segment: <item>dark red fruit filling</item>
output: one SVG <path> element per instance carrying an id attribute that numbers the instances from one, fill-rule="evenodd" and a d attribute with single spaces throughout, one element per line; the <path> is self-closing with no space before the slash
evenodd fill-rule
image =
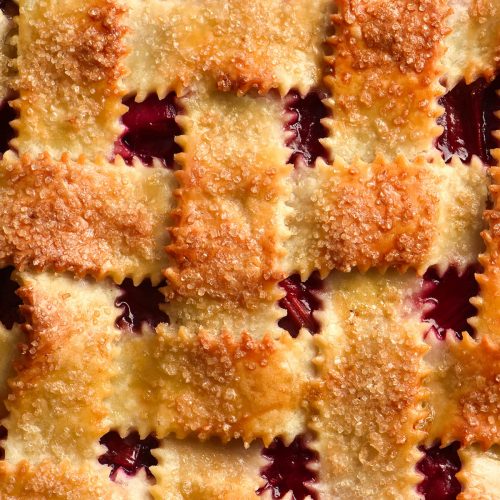
<path id="1" fill-rule="evenodd" d="M 9 149 L 9 144 L 10 140 L 14 138 L 15 134 L 13 129 L 10 124 L 11 121 L 15 119 L 17 115 L 14 109 L 8 105 L 8 99 L 4 99 L 6 100 L 0 102 L 0 153 L 3 153 Z"/>
<path id="2" fill-rule="evenodd" d="M 459 448 L 459 443 L 455 442 L 444 448 L 439 448 L 439 443 L 427 449 L 420 446 L 420 450 L 425 452 L 425 456 L 417 463 L 417 470 L 425 475 L 424 480 L 418 485 L 417 489 L 419 493 L 423 494 L 426 500 L 454 500 L 461 491 L 461 485 L 455 476 L 462 466 L 457 452 Z"/>
<path id="3" fill-rule="evenodd" d="M 298 436 L 294 440 L 287 448 L 280 439 L 275 439 L 268 448 L 265 448 L 262 453 L 270 461 L 269 465 L 262 470 L 261 475 L 266 481 L 266 485 L 256 490 L 259 495 L 269 490 L 273 498 L 282 498 L 287 492 L 291 491 L 295 500 L 301 500 L 309 496 L 315 499 L 318 497 L 307 487 L 316 480 L 316 474 L 307 467 L 312 463 L 318 460 L 318 454 L 312 450 L 308 449 L 306 439 L 302 436 Z"/>
<path id="4" fill-rule="evenodd" d="M 134 286 L 132 279 L 125 279 L 119 287 L 122 292 L 115 300 L 115 306 L 122 308 L 123 312 L 116 320 L 116 326 L 123 330 L 127 330 L 140 333 L 144 323 L 148 324 L 151 328 L 155 328 L 158 324 L 168 322 L 169 318 L 158 306 L 166 301 L 164 295 L 160 292 L 159 288 L 165 286 L 165 282 L 161 283 L 157 286 L 153 286 L 150 280 L 146 279 L 137 286 Z"/>
<path id="5" fill-rule="evenodd" d="M 151 435 L 141 440 L 137 431 L 132 432 L 126 438 L 121 438 L 118 432 L 114 431 L 110 431 L 100 439 L 100 443 L 108 448 L 108 451 L 98 458 L 100 464 L 111 466 L 110 478 L 115 480 L 117 474 L 120 469 L 129 475 L 135 475 L 141 468 L 145 468 L 148 477 L 153 477 L 149 468 L 158 463 L 155 457 L 151 454 L 151 450 L 159 446 L 159 441 L 155 437 Z"/>
<path id="6" fill-rule="evenodd" d="M 19 307 L 22 303 L 21 299 L 17 296 L 16 292 L 19 287 L 17 283 L 10 278 L 13 268 L 11 267 L 0 269 L 0 321 L 7 329 L 11 329 L 14 323 L 22 323 L 22 318 Z"/>
<path id="7" fill-rule="evenodd" d="M 444 127 L 444 131 L 437 141 L 437 146 L 447 162 L 453 154 L 457 154 L 463 161 L 469 161 L 474 153 L 485 163 L 492 164 L 492 158 L 489 150 L 497 146 L 496 141 L 492 136 L 492 131 L 500 128 L 500 121 L 494 115 L 494 111 L 500 109 L 500 99 L 496 94 L 496 90 L 500 89 L 500 75 L 495 80 L 489 84 L 482 78 L 467 86 L 464 80 L 439 100 L 445 111 L 437 122 Z"/>
<path id="8" fill-rule="evenodd" d="M 180 112 L 177 104 L 175 94 L 171 93 L 165 98 L 161 100 L 155 95 L 148 96 L 144 102 L 136 103 L 133 96 L 123 102 L 129 107 L 128 111 L 123 115 L 122 120 L 126 128 L 125 132 L 115 145 L 115 154 L 120 154 L 129 165 L 135 155 L 147 165 L 151 165 L 153 158 L 158 158 L 167 167 L 171 169 L 174 165 L 174 155 L 182 150 L 174 141 L 175 136 L 181 135 L 181 130 L 175 121 L 175 117 Z"/>
<path id="9" fill-rule="evenodd" d="M 278 322 L 279 326 L 289 332 L 293 338 L 297 336 L 301 328 L 306 328 L 313 334 L 318 333 L 320 329 L 320 325 L 314 317 L 313 312 L 321 307 L 321 302 L 316 294 L 322 289 L 322 281 L 319 276 L 319 273 L 315 272 L 310 276 L 306 282 L 301 282 L 299 274 L 293 275 L 281 282 L 280 286 L 286 291 L 286 295 L 279 302 L 279 306 L 287 311 L 287 315 Z"/>
<path id="10" fill-rule="evenodd" d="M 460 275 L 456 268 L 450 267 L 441 278 L 434 268 L 429 269 L 424 276 L 424 281 L 421 299 L 426 306 L 423 319 L 431 325 L 431 329 L 438 338 L 443 339 L 448 328 L 454 331 L 460 339 L 462 331 L 466 331 L 473 335 L 473 328 L 467 323 L 467 319 L 476 314 L 476 308 L 469 302 L 470 298 L 476 296 L 479 290 L 478 284 L 473 274 L 479 270 L 471 265 Z"/>
<path id="11" fill-rule="evenodd" d="M 20 13 L 19 12 L 19 8 L 16 2 L 12 0 L 0 0 L 0 9 L 7 17 L 12 18 Z"/>
<path id="12" fill-rule="evenodd" d="M 292 149 L 292 154 L 289 161 L 296 165 L 301 159 L 309 166 L 313 165 L 316 159 L 320 157 L 327 158 L 326 151 L 319 140 L 327 136 L 327 131 L 319 121 L 328 115 L 328 110 L 322 102 L 322 99 L 326 98 L 326 93 L 319 91 L 308 93 L 303 99 L 297 92 L 290 93 L 287 97 L 286 108 L 293 116 L 286 125 L 286 130 L 293 132 L 293 137 L 287 141 L 287 146 Z"/>
<path id="13" fill-rule="evenodd" d="M 8 433 L 6 428 L 4 426 L 0 426 L 0 441 L 4 441 L 7 437 Z M 0 460 L 3 460 L 5 457 L 5 452 L 4 448 L 0 447 Z"/>

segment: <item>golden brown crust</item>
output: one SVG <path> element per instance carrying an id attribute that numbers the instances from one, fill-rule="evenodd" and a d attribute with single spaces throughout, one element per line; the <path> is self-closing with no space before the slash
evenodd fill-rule
<path id="1" fill-rule="evenodd" d="M 113 428 L 117 427 L 124 434 L 134 427 L 144 436 L 153 431 L 160 439 L 173 432 L 180 438 L 192 433 L 203 440 L 216 435 L 225 442 L 240 437 L 247 443 L 260 437 L 267 445 L 277 434 L 289 441 L 302 431 L 305 425 L 304 402 L 313 367 L 309 363 L 313 355 L 310 335 L 305 333 L 295 340 L 286 333 L 276 342 L 267 336 L 258 342 L 245 333 L 237 340 L 228 333 L 213 335 L 203 332 L 195 335 L 183 329 L 179 331 L 163 326 L 158 328 L 156 333 L 137 337 L 125 337 L 120 344 L 120 352 L 117 358 L 120 368 L 114 383 L 115 390 L 109 401 Z"/>
<path id="2" fill-rule="evenodd" d="M 147 276 L 158 282 L 166 260 L 163 247 L 167 240 L 167 212 L 170 207 L 171 173 L 164 169 L 139 166 L 131 168 L 124 165 L 94 164 L 81 159 L 76 163 L 64 155 L 59 162 L 44 154 L 35 159 L 25 155 L 20 158 L 8 153 L 0 163 L 0 196 L 2 200 L 0 211 L 0 261 L 4 264 L 14 264 L 20 270 L 31 268 L 39 270 L 52 269 L 59 272 L 70 271 L 79 276 L 90 275 L 100 279 L 110 275 L 119 283 L 128 275 L 138 282 Z"/>
<path id="3" fill-rule="evenodd" d="M 158 459 L 159 465 L 151 468 L 157 484 L 150 489 L 154 498 L 158 500 L 195 500 L 199 499 L 208 500 L 253 500 L 257 498 L 255 490 L 261 485 L 262 479 L 259 474 L 260 468 L 264 466 L 266 461 L 260 453 L 261 449 L 259 444 L 252 445 L 249 449 L 245 449 L 239 440 L 225 445 L 212 441 L 202 443 L 188 439 L 182 440 L 169 439 L 164 441 L 161 447 L 153 451 L 154 456 Z"/>
<path id="4" fill-rule="evenodd" d="M 281 104 L 273 98 L 236 97 L 230 94 L 200 93 L 182 100 L 186 115 L 179 121 L 184 128 L 185 136 L 178 138 L 184 152 L 177 155 L 183 169 L 176 174 L 181 187 L 176 193 L 178 201 L 174 216 L 175 225 L 171 228 L 172 242 L 166 249 L 173 261 L 165 274 L 169 282 L 168 297 L 177 295 L 185 299 L 202 300 L 206 298 L 250 308 L 266 298 L 272 298 L 274 285 L 285 277 L 280 265 L 284 254 L 283 243 L 288 235 L 284 226 L 285 202 L 288 192 L 286 181 L 292 167 L 286 164 L 287 152 L 284 144 Z"/>
<path id="5" fill-rule="evenodd" d="M 74 466 L 67 462 L 60 463 L 45 461 L 35 466 L 23 461 L 15 465 L 12 465 L 4 462 L 0 464 L 0 499 L 7 500 L 96 500 L 104 499 L 115 500 L 127 498 L 126 492 L 109 480 L 104 473 L 98 473 L 87 468 Z"/>
<path id="6" fill-rule="evenodd" d="M 14 27 L 14 22 L 6 16 L 0 11 L 0 102 L 7 98 L 12 87 L 12 77 L 14 62 L 12 58 L 12 43 L 11 38 Z"/>
<path id="7" fill-rule="evenodd" d="M 494 184 L 490 187 L 493 203 L 492 209 L 485 212 L 485 218 L 489 225 L 489 229 L 482 233 L 486 248 L 486 252 L 480 256 L 479 260 L 484 270 L 476 277 L 480 287 L 480 296 L 473 299 L 472 302 L 478 310 L 477 315 L 469 321 L 474 327 L 479 337 L 487 335 L 496 342 L 500 342 L 500 167 L 495 167 L 490 169 Z"/>
<path id="8" fill-rule="evenodd" d="M 20 119 L 15 122 L 19 136 L 12 142 L 21 153 L 37 154 L 46 151 L 57 156 L 67 151 L 76 159 L 81 153 L 91 157 L 98 155 L 109 156 L 113 150 L 114 142 L 123 129 L 118 119 L 126 108 L 120 103 L 124 93 L 119 79 L 124 75 L 123 58 L 125 54 L 123 17 L 125 12 L 118 0 L 93 0 L 89 2 L 45 0 L 35 2 L 20 0 L 18 64 L 19 76 L 17 83 L 20 96 L 15 105 L 20 112 Z"/>
<path id="9" fill-rule="evenodd" d="M 500 451 L 498 446 L 494 446 L 491 450 L 485 451 L 476 446 L 470 446 L 459 450 L 461 464 L 461 468 L 456 477 L 459 480 L 462 487 L 462 491 L 457 498 L 459 500 L 494 500 L 498 498 L 500 494 L 500 478 L 498 472 L 500 465 Z"/>
<path id="10" fill-rule="evenodd" d="M 330 102 L 334 119 L 326 121 L 330 132 L 329 138 L 324 141 L 333 157 L 349 161 L 357 157 L 370 162 L 378 152 L 392 158 L 398 154 L 403 154 L 409 158 L 433 148 L 433 141 L 441 132 L 441 128 L 434 123 L 441 112 L 436 99 L 444 92 L 438 81 L 440 74 L 438 61 L 443 52 L 442 40 L 448 30 L 445 23 L 449 11 L 446 0 L 399 0 L 388 2 L 384 0 L 343 0 L 339 3 L 339 11 L 333 18 L 336 31 L 331 40 L 334 55 L 326 60 L 332 66 L 333 76 L 326 78 L 333 98 Z"/>
<path id="11" fill-rule="evenodd" d="M 312 394 L 312 402 L 318 413 L 312 417 L 312 429 L 317 432 L 316 448 L 320 457 L 318 490 L 326 498 L 418 498 L 414 487 L 421 480 L 414 469 L 420 455 L 416 447 L 423 434 L 414 427 L 422 415 L 422 403 L 426 396 L 422 383 L 426 371 L 422 360 L 427 348 L 422 338 L 427 326 L 421 322 L 418 311 L 413 310 L 409 297 L 418 281 L 414 276 L 404 277 L 391 273 L 381 276 L 372 272 L 364 275 L 354 272 L 347 275 L 331 274 L 322 297 L 324 308 L 317 316 L 321 323 L 322 333 L 314 337 L 318 350 L 317 366 L 319 378 L 316 389 Z"/>
<path id="12" fill-rule="evenodd" d="M 500 3 L 496 0 L 451 0 L 450 5 L 453 11 L 448 21 L 451 31 L 450 35 L 446 37 L 445 42 L 447 49 L 444 55 L 443 60 L 447 87 L 451 88 L 463 78 L 468 84 L 482 76 L 491 80 L 500 67 Z"/>
<path id="13" fill-rule="evenodd" d="M 146 2 L 132 1 L 129 16 L 130 33 L 127 40 L 131 50 L 127 60 L 130 73 L 125 82 L 128 92 L 137 93 L 138 100 L 143 100 L 148 93 L 155 92 L 162 96 L 175 89 L 180 94 L 205 75 L 215 82 L 220 91 L 234 90 L 241 94 L 255 87 L 261 94 L 277 87 L 283 96 L 293 87 L 304 93 L 320 83 L 322 72 L 321 47 L 325 34 L 331 0 L 255 0 L 251 2 L 244 0 L 229 0 L 221 4 L 219 0 L 179 0 L 167 2 L 156 0 Z"/>
<path id="14" fill-rule="evenodd" d="M 7 460 L 13 464 L 25 458 L 32 465 L 48 458 L 58 462 L 66 459 L 82 465 L 85 460 L 94 463 L 99 453 L 98 439 L 108 430 L 106 418 L 107 411 L 103 401 L 111 391 L 110 379 L 113 373 L 112 361 L 112 346 L 118 333 L 114 325 L 117 312 L 113 304 L 117 291 L 113 286 L 73 280 L 67 276 L 39 275 L 22 274 L 18 277 L 22 285 L 19 291 L 25 305 L 23 311 L 26 317 L 27 342 L 15 366 L 17 375 L 9 381 L 11 391 L 6 404 L 9 414 L 3 423 L 8 431 L 8 438 L 4 445 Z"/>
<path id="15" fill-rule="evenodd" d="M 18 354 L 18 344 L 22 341 L 23 337 L 20 326 L 15 324 L 11 330 L 7 330 L 0 322 L 0 402 L 0 418 L 6 417 L 6 412 L 4 407 L 4 403 L 8 395 L 9 391 L 7 380 L 13 375 L 13 363 Z"/>
<path id="16" fill-rule="evenodd" d="M 355 266 L 364 271 L 374 266 L 384 271 L 388 266 L 403 270 L 412 267 L 422 273 L 433 264 L 445 270 L 450 264 L 461 269 L 475 262 L 481 247 L 479 233 L 482 228 L 481 215 L 486 202 L 488 178 L 481 162 L 475 159 L 468 167 L 455 158 L 449 166 L 436 156 L 427 161 L 421 156 L 410 162 L 400 156 L 390 162 L 378 156 L 372 164 L 358 160 L 348 164 L 338 159 L 331 166 L 319 161 L 314 169 L 300 168 L 293 179 L 292 197 L 288 203 L 293 210 L 287 222 L 292 236 L 286 241 L 288 274 L 299 271 L 304 279 L 316 268 L 324 275 L 333 269 L 348 271 Z"/>
<path id="17" fill-rule="evenodd" d="M 457 439 L 464 445 L 479 443 L 485 449 L 500 441 L 500 347 L 492 342 L 489 336 L 483 336 L 479 344 L 466 333 L 461 343 L 449 339 L 446 351 L 442 354 L 429 381 L 429 386 L 432 390 L 432 412 L 433 416 L 429 431 L 429 442 L 435 439 L 441 439 L 443 446 Z"/>
<path id="18" fill-rule="evenodd" d="M 303 182 L 297 183 L 294 217 L 290 220 L 292 235 L 287 244 L 293 264 L 303 266 L 299 269 L 306 275 L 316 268 L 325 276 L 332 268 L 348 272 L 354 267 L 364 270 L 374 267 L 384 268 L 390 266 L 405 269 L 410 266 L 420 268 L 425 261 L 435 237 L 439 201 L 435 193 L 436 176 L 421 157 L 411 164 L 400 156 L 391 163 L 379 157 L 370 165 L 357 160 L 350 165 L 338 159 L 332 166 L 319 162 L 313 173 L 307 172 Z M 307 178 L 318 178 L 317 183 Z"/>

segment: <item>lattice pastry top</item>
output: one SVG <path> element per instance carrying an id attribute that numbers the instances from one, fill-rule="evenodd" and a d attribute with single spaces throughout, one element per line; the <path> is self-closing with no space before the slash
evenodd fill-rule
<path id="1" fill-rule="evenodd" d="M 47 0 L 0 1 L 0 499 L 146 499 L 235 500 L 256 498 L 321 499 L 499 499 L 500 493 L 500 148 L 500 0 Z"/>

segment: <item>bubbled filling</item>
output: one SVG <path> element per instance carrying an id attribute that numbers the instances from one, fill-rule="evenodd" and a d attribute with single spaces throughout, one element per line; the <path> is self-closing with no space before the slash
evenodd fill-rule
<path id="1" fill-rule="evenodd" d="M 0 153 L 5 153 L 9 148 L 9 143 L 15 136 L 15 131 L 9 123 L 17 117 L 16 111 L 8 104 L 8 98 L 0 102 Z"/>
<path id="2" fill-rule="evenodd" d="M 0 321 L 6 329 L 11 329 L 15 323 L 22 323 L 22 318 L 19 307 L 23 303 L 16 293 L 19 287 L 19 285 L 11 279 L 11 275 L 14 269 L 13 267 L 7 267 L 0 270 Z"/>
<path id="3" fill-rule="evenodd" d="M 467 331 L 470 335 L 474 334 L 472 327 L 468 324 L 467 319 L 476 315 L 476 309 L 470 302 L 471 298 L 477 296 L 479 292 L 479 287 L 474 275 L 479 269 L 475 266 L 470 266 L 462 272 L 451 266 L 441 277 L 433 267 L 425 273 L 421 299 L 424 305 L 423 320 L 430 325 L 429 332 L 433 332 L 440 340 L 444 339 L 447 330 L 452 329 L 458 338 L 462 338 L 462 332 Z"/>
<path id="4" fill-rule="evenodd" d="M 312 91 L 303 98 L 296 92 L 289 93 L 285 100 L 285 108 L 289 117 L 286 124 L 286 131 L 290 133 L 290 137 L 286 144 L 292 151 L 289 162 L 297 165 L 302 162 L 309 166 L 313 166 L 317 158 L 327 158 L 327 154 L 325 149 L 319 139 L 326 137 L 327 133 L 326 129 L 319 121 L 328 116 L 328 111 L 322 100 L 326 98 L 326 93 L 319 91 Z"/>
<path id="5" fill-rule="evenodd" d="M 127 277 L 119 287 L 121 292 L 115 300 L 115 306 L 122 309 L 122 314 L 116 319 L 115 323 L 117 327 L 123 330 L 137 333 L 141 333 L 144 324 L 153 329 L 161 323 L 168 323 L 169 319 L 167 315 L 160 309 L 160 305 L 164 303 L 165 299 L 164 295 L 161 293 L 160 288 L 165 285 L 165 281 L 154 287 L 149 279 L 145 279 L 136 287 L 132 280 Z"/>
<path id="6" fill-rule="evenodd" d="M 110 431 L 100 439 L 100 444 L 106 447 L 108 450 L 99 457 L 99 463 L 111 467 L 110 478 L 115 480 L 119 471 L 122 471 L 128 475 L 133 476 L 141 469 L 145 469 L 147 476 L 153 478 L 150 467 L 158 463 L 155 457 L 152 455 L 151 450 L 159 446 L 159 441 L 152 435 L 147 436 L 146 438 L 141 440 L 138 432 L 135 431 L 123 438 L 115 431 Z"/>
<path id="7" fill-rule="evenodd" d="M 154 158 L 158 159 L 166 168 L 174 168 L 174 155 L 182 150 L 175 141 L 175 137 L 182 134 L 180 127 L 176 123 L 175 118 L 179 112 L 179 108 L 175 94 L 171 93 L 163 99 L 159 99 L 157 95 L 149 95 L 144 101 L 139 103 L 132 96 L 123 102 L 130 109 L 122 116 L 122 121 L 125 127 L 125 131 L 115 145 L 115 154 L 121 155 L 127 163 L 131 164 L 134 156 L 139 158 L 145 165 L 152 165 Z"/>
<path id="8" fill-rule="evenodd" d="M 449 161 L 452 155 L 456 154 L 464 161 L 469 162 L 472 155 L 476 155 L 485 163 L 491 165 L 492 159 L 490 152 L 491 148 L 497 147 L 496 141 L 492 136 L 492 131 L 500 128 L 500 120 L 494 116 L 494 111 L 500 110 L 500 99 L 496 93 L 500 88 L 500 76 L 488 83 L 485 79 L 481 78 L 468 85 L 463 81 L 458 84 L 440 99 L 440 103 L 444 108 L 444 113 L 437 122 L 445 128 L 442 134 L 437 140 L 436 145 L 441 152 L 445 161 Z"/>
<path id="9" fill-rule="evenodd" d="M 281 439 L 277 438 L 272 442 L 270 446 L 264 449 L 262 453 L 269 461 L 269 464 L 261 471 L 261 475 L 267 483 L 256 491 L 261 496 L 264 492 L 269 491 L 272 497 L 276 499 L 283 498 L 287 492 L 291 492 L 293 500 L 302 500 L 309 496 L 317 500 L 317 495 L 309 488 L 317 479 L 315 472 L 310 469 L 311 465 L 318 460 L 318 454 L 314 451 L 309 449 L 307 445 L 307 439 L 303 436 L 297 436 L 289 446 L 286 446 Z"/>
<path id="10" fill-rule="evenodd" d="M 0 0 L 0 9 L 6 17 L 7 17 L 11 19 L 19 14 L 19 8 L 17 4 L 14 0 Z"/>
<path id="11" fill-rule="evenodd" d="M 315 334 L 319 332 L 320 326 L 314 315 L 314 311 L 318 310 L 321 306 L 321 302 L 317 294 L 322 288 L 322 281 L 319 276 L 319 273 L 315 272 L 305 282 L 301 282 L 299 274 L 291 276 L 280 283 L 280 287 L 284 289 L 286 294 L 279 302 L 279 306 L 286 310 L 286 316 L 281 319 L 278 324 L 282 328 L 288 331 L 292 337 L 296 338 L 301 328 L 306 328 L 311 334 Z"/>
<path id="12" fill-rule="evenodd" d="M 422 447 L 418 448 L 426 454 L 417 464 L 417 470 L 425 476 L 421 483 L 417 487 L 417 491 L 422 494 L 426 500 L 454 500 L 461 491 L 461 486 L 456 476 L 461 467 L 460 459 L 458 454 L 459 442 L 455 442 L 450 445 L 441 449 L 438 443 L 429 448 Z"/>

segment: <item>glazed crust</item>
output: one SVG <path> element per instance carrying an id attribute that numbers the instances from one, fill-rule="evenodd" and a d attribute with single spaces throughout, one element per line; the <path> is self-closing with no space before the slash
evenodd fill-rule
<path id="1" fill-rule="evenodd" d="M 217 436 L 224 442 L 241 437 L 246 444 L 258 438 L 268 445 L 275 436 L 281 436 L 289 443 L 305 426 L 306 398 L 313 371 L 312 364 L 308 367 L 313 351 L 310 335 L 304 335 L 294 341 L 286 332 L 277 342 L 266 336 L 258 342 L 245 333 L 237 341 L 231 334 L 212 335 L 204 331 L 194 335 L 184 330 L 177 331 L 161 326 L 154 334 L 125 339 L 119 344 L 120 352 L 117 359 L 120 368 L 114 383 L 119 390 L 109 400 L 113 423 L 124 435 L 132 428 L 137 428 L 143 437 L 154 431 L 159 439 L 173 432 L 181 438 L 191 434 L 203 440 Z M 300 372 L 294 369 L 300 365 Z"/>
<path id="2" fill-rule="evenodd" d="M 256 499 L 255 491 L 261 483 L 259 476 L 259 470 L 266 462 L 260 453 L 259 446 L 253 446 L 248 449 L 244 449 L 241 442 L 237 441 L 224 446 L 214 441 L 201 443 L 188 440 L 167 440 L 162 447 L 153 452 L 159 462 L 158 466 L 152 468 L 158 483 L 150 489 L 155 500 L 162 500 L 166 498 L 178 500 L 202 498 L 208 500 L 229 500 L 237 498 L 243 500 Z"/>
<path id="3" fill-rule="evenodd" d="M 488 335 L 498 343 L 500 339 L 500 239 L 500 167 L 494 167 L 490 169 L 493 180 L 491 191 L 493 203 L 492 209 L 485 212 L 485 218 L 489 225 L 488 229 L 483 232 L 483 237 L 486 247 L 486 252 L 479 257 L 483 270 L 477 277 L 480 288 L 480 296 L 472 300 L 479 313 L 470 321 L 479 336 Z"/>
<path id="4" fill-rule="evenodd" d="M 148 93 L 155 92 L 162 96 L 175 89 L 179 95 L 203 77 L 207 77 L 222 91 L 235 91 L 241 94 L 255 88 L 262 94 L 276 87 L 283 96 L 293 87 L 304 93 L 320 83 L 322 75 L 321 45 L 325 37 L 330 0 L 294 0 L 290 2 L 281 0 L 255 0 L 250 3 L 244 0 L 231 0 L 224 2 L 223 8 L 218 0 L 206 0 L 201 3 L 195 0 L 176 0 L 172 2 L 131 0 L 129 18 L 131 29 L 126 41 L 131 50 L 126 62 L 130 71 L 125 83 L 128 91 L 136 93 L 139 101 L 143 100 Z"/>
<path id="5" fill-rule="evenodd" d="M 423 415 L 422 403 L 426 396 L 422 383 L 426 370 L 422 359 L 428 349 L 423 340 L 423 334 L 427 328 L 411 305 L 411 288 L 419 284 L 415 277 L 401 277 L 389 272 L 386 277 L 370 273 L 364 276 L 354 272 L 343 276 L 335 273 L 330 276 L 323 296 L 324 310 L 317 315 L 322 325 L 322 334 L 315 337 L 318 353 L 316 360 L 319 381 L 312 393 L 312 402 L 317 414 L 312 416 L 310 426 L 318 435 L 314 446 L 321 458 L 317 490 L 327 498 L 369 498 L 373 497 L 394 498 L 418 498 L 415 487 L 419 479 L 414 466 L 421 456 L 416 446 L 424 434 L 415 427 Z"/>
<path id="6" fill-rule="evenodd" d="M 68 462 L 62 463 L 44 462 L 35 466 L 31 465 L 27 461 L 23 461 L 14 466 L 4 462 L 0 464 L 0 497 L 4 500 L 44 500 L 48 499 L 61 500 L 91 500 L 100 499 L 119 500 L 128 498 L 127 493 L 109 481 L 105 474 L 99 473 L 86 468 L 72 467 Z"/>
<path id="7" fill-rule="evenodd" d="M 132 277 L 136 283 L 147 277 L 157 282 L 166 263 L 163 247 L 167 241 L 167 213 L 171 206 L 172 177 L 167 170 L 156 168 L 152 169 L 137 165 L 132 169 L 123 164 L 93 163 L 85 160 L 71 161 L 66 154 L 59 160 L 52 159 L 47 153 L 34 158 L 24 155 L 19 158 L 10 152 L 0 161 L 0 195 L 3 201 L 0 211 L 0 259 L 3 264 L 14 264 L 19 269 L 55 270 L 59 272 L 70 271 L 79 276 L 91 275 L 99 279 L 109 275 L 119 283 L 126 277 Z"/>
<path id="8" fill-rule="evenodd" d="M 35 155 L 47 151 L 57 157 L 66 152 L 75 159 L 82 153 L 91 158 L 111 155 L 115 141 L 124 129 L 118 120 L 126 109 L 120 101 L 126 93 L 119 82 L 125 71 L 122 61 L 126 50 L 123 40 L 126 30 L 123 22 L 124 10 L 120 2 L 109 0 L 94 0 L 90 2 L 45 0 L 35 2 L 20 0 L 18 56 L 17 63 L 19 74 L 16 85 L 20 98 L 13 104 L 20 114 L 20 119 L 13 122 L 18 134 L 12 145 L 21 152 Z"/>
<path id="9" fill-rule="evenodd" d="M 287 163 L 287 151 L 284 145 L 282 114 L 279 102 L 271 98 L 256 99 L 210 93 L 181 100 L 186 113 L 179 121 L 186 134 L 177 139 L 184 151 L 176 156 L 183 169 L 176 174 L 180 187 L 176 192 L 177 206 L 173 213 L 175 225 L 171 229 L 172 243 L 166 248 L 174 263 L 165 273 L 171 294 L 185 298 L 206 297 L 250 308 L 271 293 L 274 285 L 285 276 L 279 264 L 284 254 L 283 241 L 288 237 L 283 222 L 288 188 L 285 180 L 292 170 Z"/>
<path id="10" fill-rule="evenodd" d="M 452 264 L 462 268 L 475 261 L 480 245 L 478 234 L 482 226 L 481 217 L 487 195 L 485 171 L 480 162 L 464 167 L 457 158 L 450 167 L 435 156 L 429 161 L 420 156 L 411 162 L 400 156 L 391 162 L 379 156 L 371 164 L 358 160 L 348 163 L 337 159 L 331 166 L 319 161 L 314 169 L 301 169 L 295 179 L 292 196 L 289 203 L 293 210 L 288 220 L 291 235 L 286 244 L 288 254 L 286 258 L 290 273 L 299 271 L 305 280 L 316 268 L 325 276 L 333 269 L 347 272 L 356 267 L 362 271 L 375 267 L 384 270 L 391 266 L 403 271 L 411 267 L 423 274 L 428 267 L 435 264 L 442 268 Z"/>
<path id="11" fill-rule="evenodd" d="M 450 4 L 452 8 L 452 14 L 448 19 L 448 24 L 451 29 L 450 35 L 446 37 L 445 42 L 447 49 L 443 58 L 443 63 L 446 76 L 446 88 L 451 88 L 463 78 L 467 84 L 482 76 L 489 80 L 493 77 L 500 66 L 500 5 L 498 0 L 451 0 Z"/>
<path id="12" fill-rule="evenodd" d="M 9 381 L 10 393 L 6 403 L 10 415 L 2 422 L 8 431 L 8 439 L 4 444 L 6 460 L 14 464 L 24 459 L 34 465 L 46 459 L 57 462 L 67 459 L 77 464 L 94 463 L 99 453 L 98 439 L 107 431 L 106 422 L 107 411 L 103 401 L 111 392 L 110 380 L 113 373 L 111 345 L 119 332 L 114 325 L 116 310 L 112 304 L 117 292 L 112 286 L 75 281 L 66 276 L 37 275 L 21 274 L 18 278 L 21 284 L 20 294 L 24 303 L 23 312 L 27 321 L 24 327 L 27 334 L 27 339 L 15 364 L 16 375 Z"/>
<path id="13" fill-rule="evenodd" d="M 436 101 L 444 90 L 439 83 L 440 72 L 439 60 L 443 53 L 443 38 L 448 32 L 446 21 L 449 11 L 446 0 L 420 0 L 413 2 L 398 0 L 387 2 L 383 0 L 340 0 L 338 4 L 338 13 L 334 15 L 335 35 L 329 39 L 334 55 L 327 58 L 327 64 L 331 65 L 333 73 L 326 81 L 332 96 L 329 105 L 332 109 L 333 119 L 324 122 L 328 125 L 329 137 L 323 142 L 328 148 L 332 159 L 340 158 L 349 162 L 358 157 L 366 161 L 372 161 L 376 154 L 382 154 L 391 159 L 400 153 L 410 159 L 433 148 L 433 141 L 441 134 L 441 129 L 435 122 L 442 112 Z"/>

